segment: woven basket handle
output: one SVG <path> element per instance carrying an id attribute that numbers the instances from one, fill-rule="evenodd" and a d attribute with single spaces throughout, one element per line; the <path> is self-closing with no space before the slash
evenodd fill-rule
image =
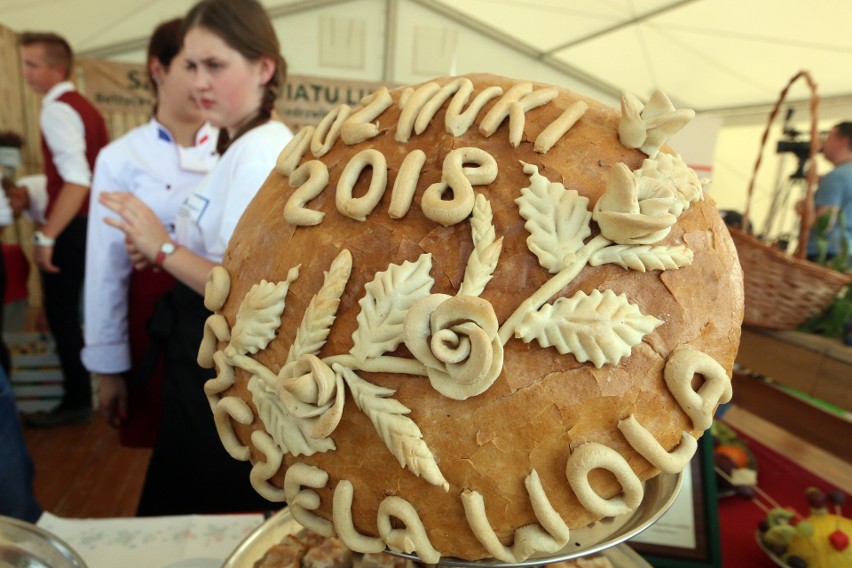
<path id="1" fill-rule="evenodd" d="M 810 145 L 806 178 L 806 203 L 812 203 L 812 196 L 817 178 L 816 162 L 815 158 L 819 144 L 817 124 L 819 99 L 817 92 L 817 86 L 808 72 L 803 70 L 794 75 L 781 92 L 778 100 L 769 115 L 766 127 L 761 138 L 760 147 L 748 188 L 746 207 L 742 217 L 741 227 L 745 232 L 748 225 L 753 193 L 758 170 L 761 164 L 764 150 L 771 126 L 783 103 L 791 86 L 802 77 L 807 83 L 811 91 L 810 109 L 811 119 Z M 804 258 L 807 250 L 810 228 L 813 222 L 811 216 L 813 208 L 809 206 L 804 208 L 800 222 L 800 230 L 798 246 L 795 255 L 799 258 Z"/>

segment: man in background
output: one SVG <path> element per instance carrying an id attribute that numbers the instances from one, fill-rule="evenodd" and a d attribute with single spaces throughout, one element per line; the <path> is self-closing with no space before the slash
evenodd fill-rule
<path id="1" fill-rule="evenodd" d="M 840 122 L 831 128 L 822 144 L 821 153 L 836 167 L 822 178 L 813 196 L 814 208 L 812 220 L 824 215 L 829 214 L 828 228 L 826 232 L 828 249 L 826 258 L 830 259 L 842 253 L 841 243 L 845 239 L 852 244 L 852 122 Z M 809 259 L 816 259 L 820 256 L 815 233 L 813 229 L 809 238 L 807 255 Z M 799 207 L 808 205 L 803 203 Z"/>
<path id="2" fill-rule="evenodd" d="M 84 345 L 81 325 L 80 306 L 84 274 L 89 189 L 97 153 L 109 140 L 103 117 L 87 99 L 77 92 L 70 78 L 73 65 L 73 54 L 67 41 L 57 34 L 25 32 L 20 39 L 24 81 L 36 92 L 44 95 L 39 117 L 48 197 L 44 224 L 34 234 L 34 259 L 42 274 L 45 316 L 56 344 L 64 379 L 64 393 L 61 403 L 52 411 L 28 416 L 26 424 L 35 427 L 50 427 L 88 420 L 92 413 L 91 379 L 81 361 L 81 351 Z"/>

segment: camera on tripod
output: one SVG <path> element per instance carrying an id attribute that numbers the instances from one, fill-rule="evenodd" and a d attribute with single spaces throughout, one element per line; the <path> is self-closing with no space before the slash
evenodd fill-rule
<path id="1" fill-rule="evenodd" d="M 793 127 L 790 123 L 794 112 L 794 108 L 788 108 L 786 113 L 782 132 L 785 137 L 777 142 L 776 153 L 792 153 L 797 157 L 799 162 L 797 170 L 792 177 L 804 177 L 804 166 L 810 155 L 811 140 L 800 140 L 799 138 L 802 132 Z"/>
<path id="2" fill-rule="evenodd" d="M 794 129 L 786 130 L 785 128 L 784 133 L 787 137 L 786 139 L 779 140 L 777 144 L 777 153 L 783 153 L 787 152 L 792 153 L 797 156 L 800 160 L 807 160 L 810 153 L 810 141 L 806 140 L 796 140 L 800 133 Z"/>

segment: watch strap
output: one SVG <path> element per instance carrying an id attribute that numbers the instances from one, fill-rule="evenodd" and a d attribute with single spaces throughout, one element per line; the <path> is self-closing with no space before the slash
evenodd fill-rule
<path id="1" fill-rule="evenodd" d="M 40 231 L 35 231 L 33 234 L 33 241 L 36 246 L 43 247 L 51 247 L 55 245 L 55 239 L 45 235 Z"/>

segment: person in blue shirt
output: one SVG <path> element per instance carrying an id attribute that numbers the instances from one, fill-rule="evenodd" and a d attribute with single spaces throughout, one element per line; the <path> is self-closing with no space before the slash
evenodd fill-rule
<path id="1" fill-rule="evenodd" d="M 852 242 L 852 122 L 843 121 L 832 127 L 822 145 L 821 152 L 835 167 L 832 171 L 822 177 L 813 196 L 814 210 L 811 219 L 815 219 L 829 213 L 829 227 L 827 232 L 828 246 L 827 258 L 836 257 L 841 251 L 841 243 L 844 237 L 848 242 Z M 816 259 L 819 255 L 816 234 L 812 228 L 808 244 L 808 259 Z"/>
<path id="2" fill-rule="evenodd" d="M 0 366 L 0 515 L 8 516 L 32 523 L 37 522 L 43 510 L 36 499 L 33 487 L 34 467 L 25 443 L 14 396 L 9 380 L 4 370 Z"/>

